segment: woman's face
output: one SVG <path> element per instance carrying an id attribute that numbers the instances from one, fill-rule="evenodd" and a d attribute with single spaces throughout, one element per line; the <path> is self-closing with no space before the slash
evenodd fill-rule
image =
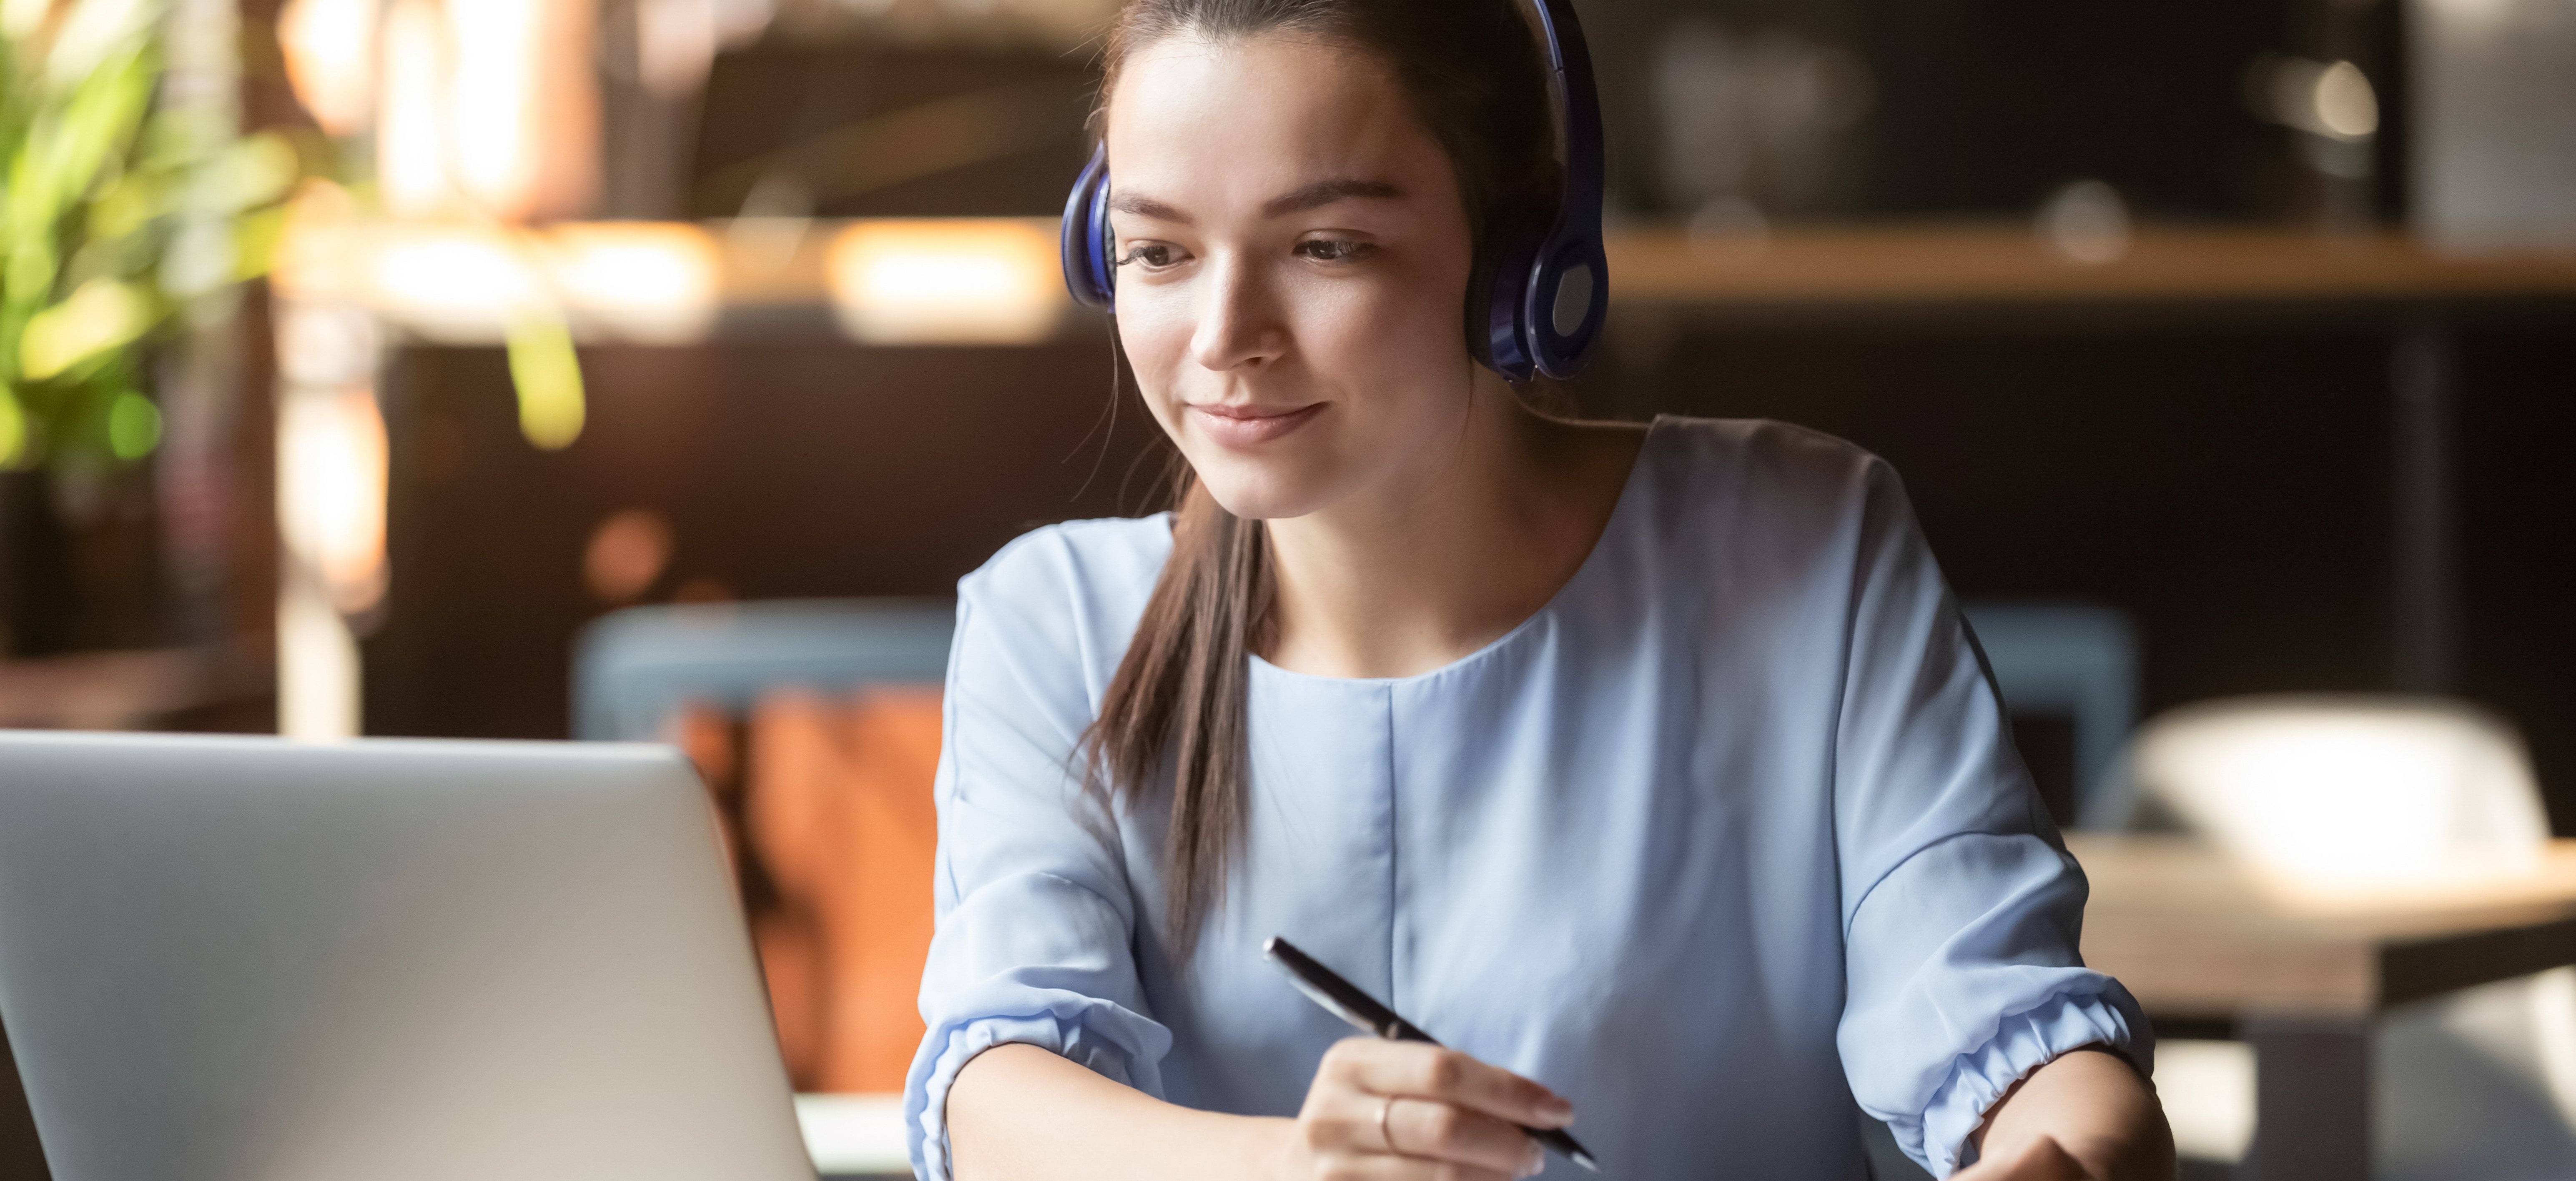
<path id="1" fill-rule="evenodd" d="M 1460 323 L 1472 262 L 1472 236 L 1451 161 L 1377 57 L 1272 35 L 1217 44 L 1181 36 L 1142 46 L 1126 60 L 1107 109 L 1115 253 L 1117 325 L 1151 410 L 1222 506 L 1241 517 L 1301 517 L 1368 490 L 1390 491 L 1459 436 L 1475 377 Z"/>

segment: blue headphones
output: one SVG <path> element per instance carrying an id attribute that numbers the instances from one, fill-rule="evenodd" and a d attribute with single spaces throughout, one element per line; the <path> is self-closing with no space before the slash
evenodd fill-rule
<path id="1" fill-rule="evenodd" d="M 1488 246 L 1498 252 L 1484 300 L 1486 340 L 1473 342 L 1480 361 L 1513 382 L 1529 381 L 1534 372 L 1563 380 L 1579 371 L 1605 320 L 1607 267 L 1601 233 L 1604 175 L 1603 138 L 1597 92 L 1586 43 L 1570 0 L 1535 0 L 1553 79 L 1551 90 L 1564 140 L 1563 191 L 1545 233 L 1499 226 L 1508 237 Z M 1104 144 L 1095 152 L 1072 189 L 1062 221 L 1062 261 L 1067 286 L 1078 303 L 1107 309 L 1114 308 L 1115 270 L 1108 213 L 1109 175 Z"/>

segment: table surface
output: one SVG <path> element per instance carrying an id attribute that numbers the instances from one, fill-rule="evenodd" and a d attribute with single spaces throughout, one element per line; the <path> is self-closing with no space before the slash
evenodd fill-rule
<path id="1" fill-rule="evenodd" d="M 2074 835 L 2067 842 L 2092 882 L 2082 948 L 2088 964 L 2122 980 L 2152 1015 L 2228 1019 L 2257 1015 L 2363 1016 L 2391 1005 L 2576 962 L 2576 840 L 2556 840 L 2529 869 L 2470 878 L 2332 889 L 2297 886 L 2266 876 L 2187 837 Z"/>

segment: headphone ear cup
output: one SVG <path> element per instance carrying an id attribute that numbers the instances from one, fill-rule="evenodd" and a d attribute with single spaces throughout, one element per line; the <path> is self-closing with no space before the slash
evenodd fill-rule
<path id="1" fill-rule="evenodd" d="M 1581 370 L 1606 315 L 1606 257 L 1597 239 L 1557 237 L 1541 247 L 1537 261 L 1531 267 L 1521 318 L 1530 357 L 1537 371 L 1559 380 L 1571 378 Z"/>
<path id="2" fill-rule="evenodd" d="M 1115 268 L 1110 259 L 1106 210 L 1109 181 L 1104 145 L 1096 149 L 1069 196 L 1062 219 L 1061 236 L 1061 263 L 1068 291 L 1079 304 L 1106 309 L 1114 308 Z"/>

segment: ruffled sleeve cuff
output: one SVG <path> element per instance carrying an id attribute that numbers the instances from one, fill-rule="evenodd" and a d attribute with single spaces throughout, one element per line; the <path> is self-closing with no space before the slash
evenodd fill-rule
<path id="1" fill-rule="evenodd" d="M 2104 979 L 2107 991 L 2096 995 L 2059 995 L 2029 1010 L 2003 1018 L 1993 1038 L 1976 1050 L 1960 1056 L 1950 1076 L 1935 1093 L 1917 1129 L 1896 1128 L 1901 1147 L 1940 1179 L 1975 1161 L 1975 1151 L 1966 1143 L 2004 1092 L 2033 1071 L 2067 1052 L 2090 1045 L 2104 1045 L 2122 1054 L 2144 1074 L 2152 1070 L 2153 1037 L 2134 1003 L 2117 983 Z M 1905 1132 L 1919 1129 L 1920 1141 L 1907 1145 Z"/>
<path id="2" fill-rule="evenodd" d="M 1142 1016 L 1091 998 L 1067 995 L 1040 1011 L 1017 1015 L 989 1016 L 953 1022 L 938 1036 L 927 1037 L 914 1063 L 906 1093 L 906 1121 L 912 1167 L 922 1181 L 951 1181 L 950 1153 L 944 1115 L 948 1093 L 962 1067 L 979 1053 L 998 1045 L 1020 1043 L 1038 1046 L 1080 1064 L 1112 1080 L 1158 1096 L 1161 1092 L 1158 1063 L 1170 1035 L 1160 1025 Z"/>

